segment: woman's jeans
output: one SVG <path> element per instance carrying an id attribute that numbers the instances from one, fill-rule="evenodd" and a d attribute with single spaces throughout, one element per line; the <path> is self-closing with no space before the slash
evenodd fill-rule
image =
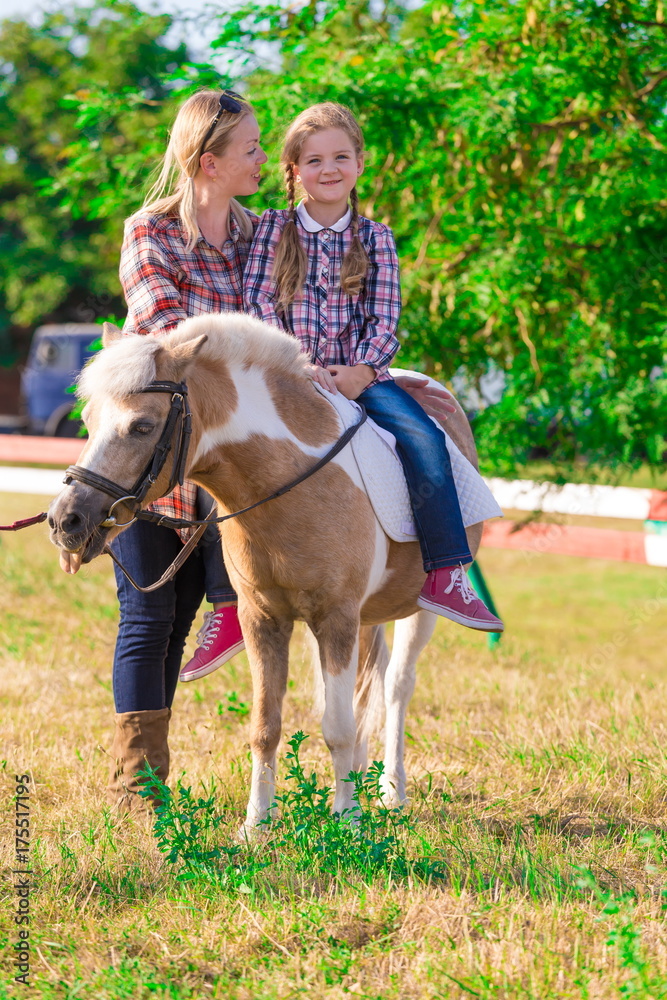
<path id="1" fill-rule="evenodd" d="M 392 380 L 373 384 L 359 395 L 358 402 L 364 405 L 369 416 L 396 437 L 398 454 L 404 469 L 426 572 L 445 566 L 472 561 L 461 513 L 445 437 L 418 403 Z"/>
<path id="2" fill-rule="evenodd" d="M 236 599 L 225 569 L 217 528 L 212 525 L 173 579 L 157 590 L 146 594 L 136 590 L 114 563 L 120 609 L 120 620 L 113 665 L 113 685 L 115 704 L 117 713 L 160 709 L 171 706 L 176 688 L 185 642 L 205 593 L 216 602 Z M 115 554 L 141 586 L 147 586 L 161 576 L 182 549 L 182 543 L 176 531 L 145 521 L 137 521 L 114 539 L 111 544 Z M 211 498 L 203 491 L 198 491 L 198 517 L 206 516 L 211 507 Z"/>

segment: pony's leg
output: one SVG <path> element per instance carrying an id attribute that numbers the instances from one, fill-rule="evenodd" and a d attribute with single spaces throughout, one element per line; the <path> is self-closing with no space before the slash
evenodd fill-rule
<path id="1" fill-rule="evenodd" d="M 239 613 L 252 674 L 253 690 L 250 742 L 252 761 L 251 789 L 246 818 L 240 834 L 251 837 L 259 824 L 269 816 L 275 792 L 276 753 L 281 734 L 282 706 L 288 675 L 289 644 L 294 622 L 260 617 L 246 609 Z"/>
<path id="2" fill-rule="evenodd" d="M 353 755 L 353 771 L 358 772 L 365 773 L 368 766 L 368 737 L 365 736 L 361 738 L 357 734 L 357 739 L 355 745 Z"/>
<path id="3" fill-rule="evenodd" d="M 406 800 L 406 775 L 404 763 L 404 732 L 407 707 L 414 690 L 417 658 L 431 637 L 438 617 L 427 611 L 421 610 L 415 614 L 396 622 L 392 652 L 385 676 L 385 696 L 386 724 L 384 772 L 381 783 L 382 797 L 384 803 L 389 806 L 401 806 Z"/>
<path id="4" fill-rule="evenodd" d="M 358 617 L 338 611 L 312 627 L 318 643 L 325 690 L 325 703 L 322 725 L 323 736 L 332 756 L 335 779 L 334 813 L 341 814 L 354 808 L 353 785 L 347 779 L 355 764 L 356 726 L 353 708 L 353 699 L 357 668 L 359 623 Z"/>

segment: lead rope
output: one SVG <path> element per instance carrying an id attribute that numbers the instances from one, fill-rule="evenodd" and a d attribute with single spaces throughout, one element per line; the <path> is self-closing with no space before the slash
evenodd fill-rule
<path id="1" fill-rule="evenodd" d="M 0 531 L 16 531 L 34 524 L 42 523 L 47 518 L 48 514 L 47 512 L 43 512 L 28 518 L 22 519 L 6 525 L 0 525 Z"/>

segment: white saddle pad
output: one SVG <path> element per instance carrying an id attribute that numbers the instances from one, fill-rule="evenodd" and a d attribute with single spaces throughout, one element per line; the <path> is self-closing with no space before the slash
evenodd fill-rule
<path id="1" fill-rule="evenodd" d="M 414 541 L 417 536 L 403 468 L 395 449 L 395 437 L 380 427 L 370 417 L 365 424 L 352 439 L 351 448 L 366 490 L 377 517 L 387 535 L 397 541 Z M 481 476 L 444 431 L 435 419 L 434 423 L 445 436 L 464 524 L 466 527 L 490 518 L 502 516 L 502 511 Z M 334 395 L 316 385 L 317 390 L 334 406 L 346 428 L 358 421 L 360 409 L 357 403 L 349 400 L 340 393 Z M 401 371 L 401 374 L 419 374 Z"/>

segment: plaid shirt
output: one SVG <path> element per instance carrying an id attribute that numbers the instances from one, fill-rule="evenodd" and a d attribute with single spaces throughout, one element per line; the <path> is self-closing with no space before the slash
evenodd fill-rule
<path id="1" fill-rule="evenodd" d="M 121 253 L 120 278 L 128 307 L 128 315 L 122 331 L 126 334 L 164 334 L 186 318 L 208 313 L 242 310 L 242 279 L 249 248 L 232 215 L 230 219 L 230 236 L 221 250 L 207 242 L 201 234 L 192 251 L 186 251 L 187 238 L 178 217 L 138 216 L 127 221 Z M 197 519 L 196 503 L 197 485 L 187 481 L 166 497 L 151 504 L 149 509 L 173 517 Z M 195 529 L 179 529 L 179 534 L 184 542 Z M 250 218 L 255 225 L 258 218 L 248 211 Z"/>
<path id="2" fill-rule="evenodd" d="M 392 232 L 388 226 L 359 217 L 359 236 L 368 254 L 370 263 L 362 292 L 355 296 L 347 294 L 340 287 L 341 262 L 352 241 L 351 212 L 332 228 L 319 227 L 300 204 L 297 210 L 297 230 L 308 259 L 308 271 L 301 297 L 296 299 L 284 314 L 276 312 L 276 286 L 271 277 L 277 244 L 290 213 L 283 210 L 268 210 L 262 215 L 251 249 L 244 277 L 244 302 L 246 311 L 295 335 L 312 362 L 320 366 L 365 364 L 376 370 L 378 381 L 390 380 L 387 370 L 399 347 L 396 332 L 401 305 L 398 261 Z"/>

